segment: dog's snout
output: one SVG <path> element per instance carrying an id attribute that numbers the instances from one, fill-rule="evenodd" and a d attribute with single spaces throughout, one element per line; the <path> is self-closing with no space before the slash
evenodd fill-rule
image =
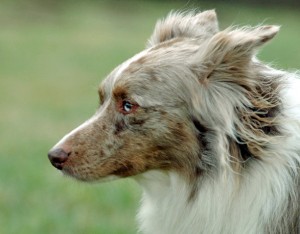
<path id="1" fill-rule="evenodd" d="M 48 157 L 52 165 L 58 169 L 61 170 L 63 169 L 63 164 L 67 161 L 68 157 L 70 154 L 70 152 L 66 152 L 65 150 L 61 148 L 57 148 L 57 149 L 50 150 L 48 154 Z"/>

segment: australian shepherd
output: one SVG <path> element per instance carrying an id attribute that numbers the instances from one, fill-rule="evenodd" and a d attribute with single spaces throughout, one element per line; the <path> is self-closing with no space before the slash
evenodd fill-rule
<path id="1" fill-rule="evenodd" d="M 64 173 L 82 181 L 105 181 L 127 177 L 134 178 L 143 189 L 142 203 L 138 215 L 141 233 L 161 234 L 300 234 L 300 81 L 296 72 L 290 73 L 275 69 L 262 63 L 255 56 L 258 49 L 272 39 L 279 30 L 278 26 L 271 25 L 254 27 L 230 28 L 220 31 L 215 11 L 210 10 L 200 13 L 192 12 L 184 13 L 172 12 L 164 20 L 158 21 L 145 49 L 114 69 L 99 86 L 100 107 L 92 117 L 61 139 L 50 151 L 48 155 L 52 165 Z"/>

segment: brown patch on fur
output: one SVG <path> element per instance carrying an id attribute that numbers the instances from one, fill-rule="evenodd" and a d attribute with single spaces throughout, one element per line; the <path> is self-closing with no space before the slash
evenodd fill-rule
<path id="1" fill-rule="evenodd" d="M 166 115 L 168 113 L 166 111 L 162 110 L 159 111 L 162 116 Z"/>
<path id="2" fill-rule="evenodd" d="M 213 72 L 209 72 L 205 74 L 204 73 L 203 78 L 202 76 L 200 80 L 199 78 L 199 82 L 205 87 L 208 87 L 209 81 L 210 76 L 214 73 Z"/>
<path id="3" fill-rule="evenodd" d="M 118 158 L 110 167 L 115 169 L 110 173 L 112 174 L 124 177 L 135 175 L 145 171 L 145 170 L 152 169 L 165 168 L 166 165 L 170 165 L 170 162 L 164 152 L 160 151 L 153 146 L 152 147 L 150 142 L 148 142 L 144 135 L 143 139 L 139 138 L 137 139 L 131 138 L 127 138 L 124 143 L 121 149 L 119 149 Z M 137 150 L 139 146 L 140 150 Z"/>
<path id="4" fill-rule="evenodd" d="M 199 165 L 199 157 L 200 153 L 203 149 L 203 145 L 199 143 L 199 139 L 196 134 L 191 131 L 186 123 L 180 122 L 174 122 L 170 121 L 168 127 L 171 131 L 172 139 L 173 140 L 172 147 L 169 148 L 171 157 L 169 158 L 171 167 L 180 173 L 182 173 L 188 180 L 193 181 L 196 179 L 199 174 L 195 174 L 194 165 Z M 182 155 L 185 155 L 186 158 L 183 158 Z M 201 142 L 202 138 L 200 141 Z"/>
<path id="5" fill-rule="evenodd" d="M 173 28 L 170 27 L 168 28 L 165 27 L 163 31 L 162 29 L 160 32 L 159 39 L 159 41 L 162 42 L 172 39 L 174 37 L 174 33 Z"/>
<path id="6" fill-rule="evenodd" d="M 133 166 L 133 164 L 129 161 L 127 161 L 121 164 L 121 163 L 114 165 L 116 166 L 113 166 L 118 168 L 116 169 L 112 172 L 112 174 L 122 177 L 126 177 L 130 175 L 135 168 L 135 166 Z"/>
<path id="7" fill-rule="evenodd" d="M 129 124 L 137 125 L 141 126 L 142 125 L 146 122 L 146 119 L 139 118 L 135 117 L 133 117 L 129 119 Z"/>
<path id="8" fill-rule="evenodd" d="M 120 99 L 126 99 L 127 97 L 127 93 L 126 89 L 122 86 L 118 86 L 114 88 L 113 91 L 113 95 L 117 100 Z"/>
<path id="9" fill-rule="evenodd" d="M 124 121 L 122 120 L 121 120 L 115 124 L 115 128 L 114 133 L 116 135 L 120 134 L 124 129 L 125 127 L 126 126 Z"/>
<path id="10" fill-rule="evenodd" d="M 102 86 L 100 86 L 98 90 L 99 100 L 100 98 L 100 103 L 103 104 L 105 95 L 104 94 L 104 90 Z"/>
<path id="11" fill-rule="evenodd" d="M 273 138 L 281 134 L 278 128 L 279 123 L 278 117 L 280 113 L 281 101 L 279 98 L 279 92 L 280 88 L 279 83 L 274 77 L 273 80 L 261 80 L 261 83 L 252 87 L 248 83 L 247 90 L 248 99 L 252 102 L 252 107 L 247 107 L 244 109 L 236 110 L 243 127 L 237 126 L 237 136 L 239 143 L 228 140 L 230 153 L 233 158 L 232 163 L 234 169 L 239 169 L 241 166 L 241 162 L 245 162 L 250 158 L 260 159 Z M 248 138 L 248 134 L 253 137 Z"/>
<path id="12" fill-rule="evenodd" d="M 250 150 L 248 148 L 247 144 L 243 142 L 237 142 L 233 139 L 231 137 L 227 137 L 228 147 L 229 154 L 230 156 L 230 160 L 232 168 L 235 172 L 239 173 L 244 166 L 248 159 L 252 157 Z M 237 140 L 240 141 L 240 139 Z"/>
<path id="13" fill-rule="evenodd" d="M 118 122 L 114 131 L 115 134 L 119 134 L 123 130 L 122 139 L 122 144 L 117 148 L 113 145 L 110 151 L 116 150 L 117 154 L 107 159 L 105 165 L 100 166 L 102 171 L 106 171 L 114 169 L 109 173 L 123 177 L 132 176 L 151 169 L 176 170 L 188 179 L 193 180 L 200 174 L 198 169 L 195 173 L 193 167 L 199 160 L 199 147 L 196 136 L 191 130 L 188 122 L 180 122 L 176 121 L 168 115 L 164 117 L 169 119 L 165 122 L 168 124 L 167 132 L 164 133 L 165 136 L 161 139 L 154 138 L 153 133 L 146 130 L 141 129 L 139 124 L 143 125 L 146 123 L 144 119 L 133 118 L 127 123 L 132 127 L 129 132 L 124 129 L 123 123 Z M 133 120 L 138 126 L 134 126 Z M 186 163 L 188 161 L 191 163 Z"/>
<path id="14" fill-rule="evenodd" d="M 110 143 L 106 145 L 109 150 L 113 148 L 113 144 Z"/>

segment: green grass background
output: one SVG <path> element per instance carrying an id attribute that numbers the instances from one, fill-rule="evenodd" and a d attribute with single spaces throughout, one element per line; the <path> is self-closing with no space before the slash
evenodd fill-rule
<path id="1" fill-rule="evenodd" d="M 97 87 L 100 81 L 118 64 L 143 49 L 146 41 L 152 30 L 157 18 L 164 16 L 172 9 L 187 9 L 196 7 L 202 9 L 214 8 L 218 11 L 221 29 L 233 24 L 250 24 L 255 25 L 261 23 L 283 25 L 279 34 L 258 56 L 280 68 L 300 68 L 300 18 L 299 9 L 269 5 L 261 6 L 247 6 L 235 4 L 197 3 L 146 1 L 28 1 L 6 1 L 0 2 L 0 184 L 0 234 L 10 233 L 34 234 L 47 233 L 67 234 L 92 233 L 136 233 L 135 213 L 138 207 L 141 191 L 133 181 L 127 179 L 105 184 L 83 184 L 63 176 L 49 164 L 46 151 L 61 137 L 93 114 L 97 107 Z"/>

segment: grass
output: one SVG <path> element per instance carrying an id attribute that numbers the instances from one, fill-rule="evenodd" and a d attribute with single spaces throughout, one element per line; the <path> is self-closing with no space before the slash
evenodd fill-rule
<path id="1" fill-rule="evenodd" d="M 76 182 L 63 176 L 50 165 L 46 156 L 48 149 L 63 135 L 89 117 L 95 110 L 98 104 L 96 92 L 98 83 L 117 65 L 143 48 L 157 18 L 163 16 L 171 9 L 188 8 L 187 4 L 178 2 L 166 3 L 140 1 L 136 2 L 94 1 L 64 1 L 60 2 L 44 1 L 42 5 L 37 1 L 1 1 L 0 9 L 0 135 L 0 233 L 20 233 L 24 234 L 53 233 L 136 233 L 135 215 L 141 191 L 135 183 L 128 179 L 105 184 L 90 185 Z M 241 5 L 212 4 L 204 3 L 199 5 L 203 8 L 217 8 L 222 29 L 231 24 L 257 24 L 263 21 L 268 24 L 279 24 L 283 26 L 280 33 L 273 42 L 264 48 L 259 57 L 282 68 L 300 68 L 300 48 L 297 43 L 300 37 L 299 25 L 300 17 L 297 10 L 272 7 L 248 7 Z"/>

